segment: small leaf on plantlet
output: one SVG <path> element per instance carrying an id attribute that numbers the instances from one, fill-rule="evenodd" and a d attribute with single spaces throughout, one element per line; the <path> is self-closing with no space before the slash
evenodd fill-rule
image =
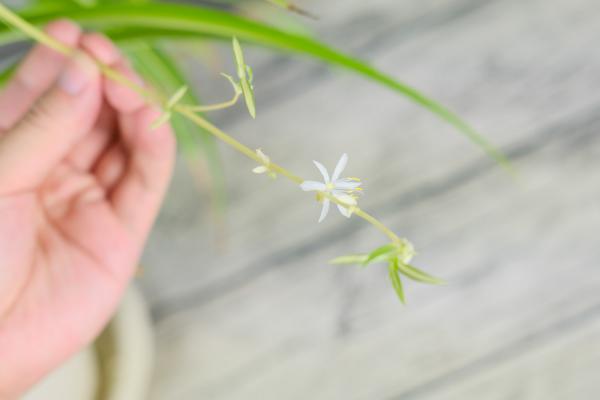
<path id="1" fill-rule="evenodd" d="M 340 256 L 333 259 L 329 261 L 329 263 L 335 265 L 358 264 L 363 264 L 366 259 L 367 259 L 368 255 L 366 254 L 357 254 L 355 255 L 350 255 Z"/>
<path id="2" fill-rule="evenodd" d="M 406 304 L 403 286 L 400 276 L 399 276 L 397 259 L 392 260 L 394 261 L 390 261 L 388 269 L 390 279 L 398 297 L 403 304 Z"/>
<path id="3" fill-rule="evenodd" d="M 443 280 L 432 276 L 409 264 L 399 263 L 398 269 L 406 276 L 411 279 L 419 282 L 437 285 L 443 284 L 447 283 Z"/>
<path id="4" fill-rule="evenodd" d="M 376 260 L 388 259 L 395 256 L 399 251 L 397 245 L 393 244 L 387 244 L 380 247 L 371 252 L 363 263 L 364 266 Z"/>

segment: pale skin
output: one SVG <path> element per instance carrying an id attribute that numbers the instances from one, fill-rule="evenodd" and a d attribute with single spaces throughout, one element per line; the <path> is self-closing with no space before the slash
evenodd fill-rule
<path id="1" fill-rule="evenodd" d="M 85 34 L 72 22 L 61 20 L 48 25 L 46 32 L 69 47 L 80 50 L 75 56 L 69 58 L 40 45 L 31 50 L 18 69 L 13 78 L 0 93 L 0 400 L 18 398 L 39 380 L 93 340 L 100 332 L 116 309 L 124 290 L 135 273 L 144 244 L 159 209 L 171 175 L 176 145 L 170 128 L 167 124 L 153 131 L 148 128 L 161 111 L 147 105 L 136 93 L 102 77 L 90 59 L 94 58 L 133 79 L 138 79 L 114 45 L 99 34 Z"/>

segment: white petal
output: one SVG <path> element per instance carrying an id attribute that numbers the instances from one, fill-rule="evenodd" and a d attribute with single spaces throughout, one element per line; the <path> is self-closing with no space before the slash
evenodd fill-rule
<path id="1" fill-rule="evenodd" d="M 320 216 L 318 221 L 319 223 L 323 221 L 327 215 L 329 211 L 330 205 L 330 201 L 329 199 L 325 199 L 323 202 L 323 204 Z"/>
<path id="2" fill-rule="evenodd" d="M 352 212 L 350 209 L 346 208 L 345 207 L 338 204 L 337 205 L 338 209 L 342 215 L 348 218 L 350 218 L 352 214 Z"/>
<path id="3" fill-rule="evenodd" d="M 356 205 L 357 203 L 356 199 L 353 197 L 349 195 L 344 193 L 334 192 L 333 194 L 336 198 L 337 199 L 342 202 L 349 205 Z"/>
<path id="4" fill-rule="evenodd" d="M 361 186 L 361 182 L 351 181 L 339 180 L 338 178 L 338 180 L 334 182 L 334 185 L 335 189 L 346 190 L 352 190 L 357 188 Z"/>
<path id="5" fill-rule="evenodd" d="M 257 166 L 259 167 L 255 167 L 252 171 L 257 174 L 261 174 L 267 172 L 267 168 L 264 166 Z"/>
<path id="6" fill-rule="evenodd" d="M 324 179 L 324 181 L 326 184 L 330 182 L 329 175 L 326 168 L 320 163 L 318 161 L 314 161 L 313 159 L 313 162 L 319 170 L 321 173 Z"/>
<path id="7" fill-rule="evenodd" d="M 327 186 L 323 183 L 315 181 L 304 181 L 300 186 L 303 191 L 325 191 Z"/>
<path id="8" fill-rule="evenodd" d="M 336 166 L 332 176 L 332 181 L 336 181 L 338 179 L 345 168 L 347 164 L 348 160 L 348 156 L 345 152 L 341 157 Z"/>

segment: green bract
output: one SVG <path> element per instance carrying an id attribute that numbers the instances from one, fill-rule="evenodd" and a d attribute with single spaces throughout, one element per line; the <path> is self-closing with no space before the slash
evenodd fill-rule
<path id="1" fill-rule="evenodd" d="M 376 249 L 368 254 L 367 258 L 361 263 L 365 266 L 372 262 L 394 258 L 396 257 L 400 250 L 395 244 L 387 244 Z"/>
<path id="2" fill-rule="evenodd" d="M 406 303 L 404 291 L 402 282 L 399 273 L 398 263 L 397 258 L 389 262 L 388 271 L 389 276 L 394 289 L 398 297 L 403 304 Z"/>
<path id="3" fill-rule="evenodd" d="M 247 108 L 252 118 L 256 118 L 256 110 L 254 94 L 254 89 L 252 84 L 253 74 L 252 69 L 247 65 L 245 63 L 243 52 L 237 37 L 233 37 L 233 49 L 235 58 L 238 77 L 240 81 L 240 84 Z"/>
<path id="4" fill-rule="evenodd" d="M 188 86 L 182 86 L 169 98 L 165 105 L 165 108 L 162 114 L 152 123 L 151 128 L 152 130 L 156 129 L 172 119 L 173 113 L 173 107 L 178 104 L 188 91 Z"/>

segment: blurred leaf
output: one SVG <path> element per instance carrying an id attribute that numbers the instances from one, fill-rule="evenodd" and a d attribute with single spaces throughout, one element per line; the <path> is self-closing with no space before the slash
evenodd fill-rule
<path id="1" fill-rule="evenodd" d="M 318 17 L 302 8 L 299 7 L 293 3 L 286 0 L 266 0 L 267 2 L 284 9 L 312 19 L 318 19 Z"/>
<path id="2" fill-rule="evenodd" d="M 85 7 L 92 7 L 97 5 L 99 1 L 95 0 L 75 0 L 75 2 Z"/>
<path id="3" fill-rule="evenodd" d="M 169 99 L 167 103 L 167 108 L 171 108 L 178 104 L 185 95 L 187 93 L 188 89 L 187 85 L 182 85 Z"/>
<path id="4" fill-rule="evenodd" d="M 16 63 L 14 64 L 9 66 L 0 72 L 0 87 L 3 87 L 7 82 L 10 78 L 16 69 L 17 64 Z"/>
<path id="5" fill-rule="evenodd" d="M 434 277 L 422 271 L 415 267 L 408 264 L 399 263 L 398 267 L 401 272 L 409 278 L 419 282 L 437 285 L 441 284 L 445 284 L 444 280 Z"/>
<path id="6" fill-rule="evenodd" d="M 323 61 L 331 65 L 342 67 L 375 81 L 405 96 L 430 111 L 456 128 L 503 166 L 510 168 L 508 160 L 482 136 L 460 118 L 439 103 L 427 97 L 413 88 L 401 82 L 357 59 L 337 51 L 313 39 L 285 32 L 266 25 L 224 12 L 197 6 L 170 4 L 149 3 L 142 7 L 129 4 L 104 5 L 92 8 L 62 6 L 53 11 L 35 12 L 22 15 L 31 22 L 38 25 L 59 17 L 71 18 L 90 28 L 102 31 L 127 28 L 132 36 L 139 30 L 140 37 L 147 37 L 155 32 L 159 37 L 168 31 L 172 35 L 204 35 L 229 39 L 234 36 L 248 42 L 274 48 L 281 51 L 288 51 L 304 54 Z M 23 38 L 21 34 L 10 31 L 4 27 L 0 32 L 0 44 Z"/>
<path id="7" fill-rule="evenodd" d="M 402 281 L 399 275 L 398 270 L 397 260 L 395 261 L 391 261 L 388 268 L 388 271 L 390 279 L 398 297 L 403 304 L 406 304 Z"/>
<path id="8" fill-rule="evenodd" d="M 188 160 L 188 165 L 196 165 L 194 158 L 202 151 L 210 174 L 210 190 L 213 201 L 213 208 L 218 217 L 224 213 L 226 205 L 226 192 L 222 167 L 215 138 L 180 115 L 176 114 L 171 117 L 171 123 L 176 134 L 180 148 L 183 150 L 183 154 Z M 183 86 L 188 85 L 186 78 L 172 59 L 156 44 L 150 45 L 143 43 L 137 43 L 125 48 L 136 69 L 154 87 L 167 96 Z M 194 90 L 188 90 L 181 100 L 190 104 L 200 104 Z"/>
<path id="9" fill-rule="evenodd" d="M 369 253 L 366 259 L 363 263 L 363 265 L 366 265 L 377 260 L 385 259 L 398 253 L 398 247 L 393 244 L 387 244 L 380 247 Z"/>

